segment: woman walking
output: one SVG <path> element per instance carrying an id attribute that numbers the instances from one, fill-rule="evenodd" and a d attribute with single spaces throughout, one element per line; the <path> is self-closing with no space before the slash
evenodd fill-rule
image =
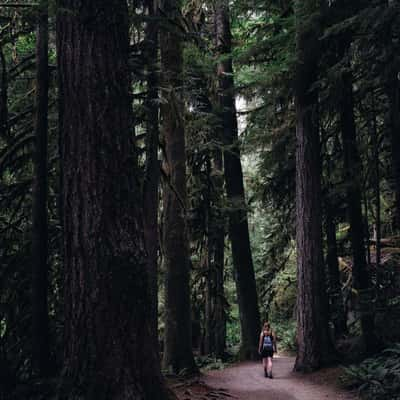
<path id="1" fill-rule="evenodd" d="M 275 335 L 270 326 L 269 322 L 265 322 L 262 329 L 260 336 L 259 345 L 259 353 L 261 356 L 264 369 L 264 373 L 265 377 L 273 378 L 272 373 L 272 363 L 273 353 L 277 351 L 276 348 L 276 339 Z"/>

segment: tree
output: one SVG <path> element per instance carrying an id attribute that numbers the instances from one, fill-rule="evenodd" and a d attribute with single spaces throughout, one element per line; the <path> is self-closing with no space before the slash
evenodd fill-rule
<path id="1" fill-rule="evenodd" d="M 221 200 L 223 192 L 223 159 L 221 150 L 217 146 L 213 151 L 211 163 L 212 172 L 211 181 L 214 191 L 215 191 L 211 205 L 211 219 L 209 229 L 208 250 L 213 281 L 212 318 L 212 327 L 213 329 L 211 333 L 213 346 L 212 350 L 218 357 L 223 358 L 225 354 L 226 342 L 226 319 L 225 306 L 226 302 L 224 292 L 224 257 L 225 235 L 225 217 L 221 207 Z"/>
<path id="2" fill-rule="evenodd" d="M 220 112 L 220 121 L 222 128 L 223 143 L 225 147 L 223 154 L 224 160 L 224 173 L 227 197 L 230 209 L 229 216 L 229 236 L 231 241 L 232 255 L 234 267 L 241 327 L 241 341 L 240 358 L 245 359 L 256 359 L 258 355 L 258 333 L 260 329 L 260 319 L 254 270 L 250 242 L 242 168 L 241 164 L 236 111 L 232 61 L 231 54 L 232 48 L 231 39 L 229 5 L 227 0 L 218 0 L 215 5 L 215 26 L 216 54 L 218 58 L 217 72 L 218 88 L 218 100 Z"/>
<path id="3" fill-rule="evenodd" d="M 387 89 L 389 100 L 389 112 L 390 124 L 392 165 L 394 184 L 395 201 L 394 218 L 394 223 L 395 229 L 399 230 L 400 226 L 400 158 L 399 154 L 400 144 L 400 91 L 398 72 L 396 71 L 400 68 L 393 67 L 394 71 L 392 76 L 387 85 Z"/>
<path id="4" fill-rule="evenodd" d="M 190 183 L 189 200 L 191 205 L 190 232 L 191 241 L 196 243 L 193 247 L 202 249 L 203 254 L 200 258 L 201 277 L 204 282 L 204 327 L 203 342 L 200 347 L 205 354 L 215 354 L 222 359 L 225 355 L 226 319 L 225 311 L 226 300 L 224 294 L 224 259 L 225 229 L 226 221 L 224 209 L 224 185 L 221 129 L 219 129 L 219 120 L 217 111 L 215 94 L 212 89 L 215 81 L 215 72 L 212 66 L 212 54 L 209 48 L 212 34 L 208 28 L 208 18 L 202 18 L 203 9 L 196 8 L 184 16 L 192 21 L 193 29 L 197 34 L 195 43 L 187 45 L 185 51 L 185 77 L 186 101 L 189 105 L 186 115 L 187 123 L 186 127 L 187 137 L 189 176 Z"/>
<path id="5" fill-rule="evenodd" d="M 353 255 L 353 287 L 359 292 L 359 296 L 363 297 L 372 290 L 370 275 L 367 267 L 364 237 L 364 227 L 361 203 L 361 190 L 360 173 L 362 164 L 357 147 L 353 99 L 352 76 L 347 70 L 341 74 L 340 82 L 341 94 L 339 110 L 343 146 L 344 168 L 348 214 L 350 225 L 350 238 Z M 367 309 L 362 310 L 361 322 L 363 335 L 366 347 L 368 352 L 375 351 L 376 347 L 376 338 L 374 332 L 374 318 L 370 311 L 370 304 Z"/>
<path id="6" fill-rule="evenodd" d="M 342 68 L 338 71 L 336 85 L 338 92 L 337 110 L 339 115 L 339 121 L 343 150 L 343 172 L 346 190 L 346 203 L 350 228 L 349 234 L 353 256 L 353 286 L 358 292 L 360 301 L 366 295 L 370 294 L 372 289 L 370 273 L 367 266 L 365 243 L 365 229 L 362 208 L 362 185 L 361 180 L 362 162 L 357 143 L 357 131 L 354 111 L 353 76 L 350 63 L 350 55 L 353 31 L 349 28 L 338 34 L 336 46 L 338 50 L 336 56 L 336 62 L 340 62 Z M 363 336 L 368 353 L 376 349 L 376 338 L 374 332 L 374 318 L 372 314 L 370 304 L 367 309 L 362 310 L 361 321 Z M 350 9 L 346 2 L 342 0 L 336 3 L 332 10 L 332 18 L 339 23 L 355 15 L 362 9 L 363 1 L 354 1 Z"/>
<path id="7" fill-rule="evenodd" d="M 50 354 L 48 308 L 48 301 L 47 297 L 48 287 L 48 227 L 47 204 L 48 191 L 47 168 L 47 141 L 48 119 L 48 96 L 49 80 L 48 57 L 48 22 L 47 1 L 41 1 L 39 11 L 37 34 L 36 57 L 37 70 L 36 75 L 35 136 L 33 193 L 32 216 L 32 305 L 33 309 L 32 316 L 32 360 L 34 368 L 42 377 L 50 374 Z"/>
<path id="8" fill-rule="evenodd" d="M 8 133 L 8 92 L 7 68 L 3 47 L 0 47 L 0 60 L 1 64 L 0 87 L 0 132 L 4 132 L 4 135 Z"/>
<path id="9" fill-rule="evenodd" d="M 147 0 L 147 4 L 148 18 L 145 33 L 146 47 L 145 51 L 147 67 L 147 97 L 145 106 L 146 108 L 146 166 L 144 190 L 144 228 L 148 265 L 147 269 L 149 276 L 150 300 L 152 337 L 158 339 L 158 249 L 159 245 L 158 232 L 159 184 L 159 171 L 160 167 L 158 157 L 159 135 L 159 113 L 158 90 L 157 62 L 158 56 L 158 24 L 156 20 L 158 11 L 156 6 L 156 2 L 152 0 Z"/>
<path id="10" fill-rule="evenodd" d="M 399 35 L 397 27 L 397 20 L 399 11 L 398 4 L 389 1 L 384 3 L 384 6 L 388 8 L 387 13 L 390 17 L 388 22 L 384 26 L 384 32 L 381 32 L 384 41 L 384 45 L 387 50 L 386 54 L 388 58 L 385 63 L 387 66 L 387 75 L 385 85 L 385 90 L 387 94 L 389 102 L 388 108 L 389 116 L 389 127 L 391 147 L 392 169 L 392 175 L 394 183 L 394 195 L 395 199 L 394 208 L 394 226 L 396 230 L 400 230 L 400 156 L 399 154 L 400 146 L 400 77 L 399 73 L 400 67 L 400 59 L 398 55 L 399 45 Z"/>
<path id="11" fill-rule="evenodd" d="M 329 290 L 331 299 L 330 308 L 330 317 L 333 323 L 335 330 L 335 337 L 340 338 L 343 334 L 347 332 L 347 317 L 345 312 L 341 285 L 336 236 L 336 224 L 334 219 L 334 215 L 332 201 L 329 197 L 330 193 L 329 192 L 325 201 L 325 222 L 326 244 L 327 248 L 326 257 L 326 262 L 328 270 L 328 274 Z"/>
<path id="12" fill-rule="evenodd" d="M 182 41 L 180 26 L 181 1 L 166 0 L 163 5 L 163 13 L 168 20 L 168 27 L 162 31 L 160 40 L 162 73 L 163 101 L 161 106 L 162 126 L 163 137 L 165 144 L 165 153 L 164 168 L 166 176 L 166 181 L 163 188 L 163 211 L 164 215 L 163 242 L 165 277 L 165 326 L 163 364 L 165 368 L 171 368 L 174 372 L 185 371 L 189 373 L 197 371 L 193 355 L 191 341 L 191 316 L 189 274 L 189 253 L 186 220 L 187 201 L 185 131 L 183 122 Z"/>
<path id="13" fill-rule="evenodd" d="M 318 107 L 318 94 L 313 86 L 318 78 L 318 66 L 321 53 L 319 39 L 321 31 L 321 18 L 320 11 L 313 0 L 308 0 L 304 2 L 297 1 L 296 6 L 297 29 L 296 48 L 297 61 L 296 65 L 295 90 L 296 104 L 296 134 L 297 142 L 296 165 L 296 222 L 297 264 L 297 335 L 298 351 L 294 370 L 301 371 L 309 371 L 319 368 L 326 360 L 331 350 L 329 340 L 323 298 L 324 281 L 322 245 L 321 172 Z"/>
<path id="14" fill-rule="evenodd" d="M 60 119 L 62 139 L 64 243 L 65 348 L 63 383 L 59 394 L 60 398 L 111 399 L 168 399 L 168 394 L 161 375 L 157 352 L 150 335 L 150 324 L 147 306 L 149 299 L 142 221 L 142 198 L 137 185 L 139 175 L 130 146 L 131 109 L 129 92 L 128 45 L 128 13 L 126 2 L 122 0 L 94 1 L 61 0 L 58 5 L 57 39 L 60 103 Z"/>

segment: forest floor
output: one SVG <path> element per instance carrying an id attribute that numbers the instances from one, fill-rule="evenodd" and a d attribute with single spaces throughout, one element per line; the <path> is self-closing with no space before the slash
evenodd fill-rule
<path id="1" fill-rule="evenodd" d="M 173 385 L 179 400 L 224 400 L 228 399 L 245 400 L 355 400 L 357 396 L 340 388 L 338 384 L 339 368 L 330 368 L 306 375 L 293 372 L 294 357 L 279 356 L 274 359 L 273 371 L 274 379 L 264 378 L 261 362 L 257 363 L 252 362 L 240 363 L 222 370 L 207 371 L 198 378 L 192 381 Z"/>

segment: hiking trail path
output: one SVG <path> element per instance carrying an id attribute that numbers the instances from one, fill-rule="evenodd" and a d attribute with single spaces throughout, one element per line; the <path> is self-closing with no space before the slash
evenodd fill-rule
<path id="1" fill-rule="evenodd" d="M 237 364 L 222 370 L 207 371 L 200 377 L 199 382 L 204 387 L 193 387 L 180 394 L 179 399 L 186 400 L 192 399 L 207 400 L 233 399 L 240 400 L 356 400 L 357 396 L 340 388 L 336 383 L 339 372 L 338 368 L 325 369 L 311 374 L 302 374 L 293 372 L 295 358 L 284 356 L 276 356 L 273 362 L 273 379 L 265 378 L 261 362 L 248 362 Z"/>

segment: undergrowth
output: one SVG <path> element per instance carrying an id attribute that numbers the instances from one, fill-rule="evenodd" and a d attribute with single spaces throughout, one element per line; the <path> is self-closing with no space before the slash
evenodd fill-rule
<path id="1" fill-rule="evenodd" d="M 292 353 L 297 350 L 296 339 L 296 321 L 292 320 L 287 321 L 284 320 L 275 322 L 272 325 L 274 331 L 277 337 L 277 344 L 279 352 L 288 352 Z"/>
<path id="2" fill-rule="evenodd" d="M 364 400 L 400 400 L 400 343 L 398 343 L 385 350 L 377 356 L 365 360 L 360 364 L 351 366 L 344 369 L 344 374 L 342 378 L 342 382 L 347 388 L 358 389 L 360 397 Z"/>
<path id="3" fill-rule="evenodd" d="M 197 365 L 200 369 L 205 371 L 212 370 L 218 370 L 223 369 L 230 365 L 231 363 L 235 361 L 234 357 L 233 356 L 229 357 L 225 360 L 223 360 L 214 356 L 210 355 L 206 356 L 199 356 L 195 357 L 195 360 Z"/>

